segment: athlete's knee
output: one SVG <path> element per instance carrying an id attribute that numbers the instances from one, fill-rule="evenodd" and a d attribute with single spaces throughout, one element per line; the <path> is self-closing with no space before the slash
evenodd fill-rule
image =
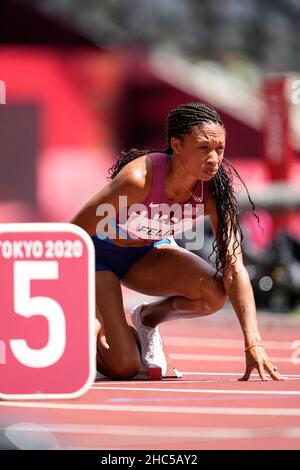
<path id="1" fill-rule="evenodd" d="M 222 275 L 218 275 L 215 277 L 210 279 L 206 289 L 198 292 L 199 299 L 193 299 L 194 305 L 195 310 L 201 312 L 199 313 L 209 315 L 215 313 L 223 308 L 227 300 L 227 295 L 224 287 Z"/>
<path id="2" fill-rule="evenodd" d="M 139 373 L 141 366 L 140 360 L 137 358 L 122 357 L 117 361 L 113 364 L 110 364 L 109 372 L 110 378 L 117 380 L 128 380 L 134 377 Z"/>
<path id="3" fill-rule="evenodd" d="M 192 312 L 198 312 L 200 316 L 204 316 L 213 314 L 217 312 L 223 308 L 226 302 L 226 298 L 218 298 L 214 299 L 210 298 L 202 298 L 204 299 L 193 300 L 192 303 Z"/>
<path id="4" fill-rule="evenodd" d="M 210 293 L 210 295 L 208 301 L 209 307 L 211 311 L 211 313 L 214 313 L 222 309 L 226 303 L 227 299 L 227 294 L 224 287 L 223 279 L 222 275 L 218 274 L 215 278 L 215 284 Z"/>
<path id="5" fill-rule="evenodd" d="M 220 273 L 215 276 L 214 275 L 208 276 L 201 276 L 196 279 L 187 286 L 188 290 L 187 295 L 186 295 L 189 299 L 197 301 L 205 298 L 208 304 L 216 309 L 219 309 L 223 307 L 226 301 L 227 297 L 223 281 L 223 277 Z"/>
<path id="6" fill-rule="evenodd" d="M 225 305 L 227 300 L 227 296 L 226 294 L 222 295 L 224 294 L 220 295 L 214 299 L 210 300 L 208 306 L 209 304 L 209 309 L 211 314 L 215 313 L 221 310 Z"/>

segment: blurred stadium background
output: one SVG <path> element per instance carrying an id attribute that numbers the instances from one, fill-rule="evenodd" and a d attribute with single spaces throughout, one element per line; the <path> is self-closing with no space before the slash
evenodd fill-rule
<path id="1" fill-rule="evenodd" d="M 264 231 L 260 229 L 248 206 L 244 191 L 240 192 L 241 218 L 245 233 L 244 247 L 246 264 L 252 280 L 258 308 L 275 312 L 300 312 L 300 80 L 300 55 L 299 38 L 300 4 L 297 0 L 224 0 L 221 4 L 215 0 L 0 0 L 0 81 L 6 85 L 6 104 L 0 104 L 0 222 L 68 221 L 87 200 L 106 183 L 107 170 L 122 148 L 165 148 L 165 116 L 171 108 L 182 102 L 200 100 L 217 107 L 229 132 L 226 153 L 247 183 Z M 206 257 L 211 251 L 211 232 L 207 225 L 206 245 L 200 255 Z"/>

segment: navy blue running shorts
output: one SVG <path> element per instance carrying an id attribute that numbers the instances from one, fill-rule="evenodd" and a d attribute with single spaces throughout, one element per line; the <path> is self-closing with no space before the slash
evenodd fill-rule
<path id="1" fill-rule="evenodd" d="M 95 235 L 91 237 L 95 247 L 96 256 L 95 263 L 95 270 L 98 271 L 107 270 L 112 271 L 120 278 L 122 277 L 132 264 L 136 262 L 139 258 L 156 246 L 164 244 L 169 245 L 177 245 L 173 238 L 169 237 L 160 240 L 143 247 L 121 247 L 115 244 L 109 239 L 100 239 Z"/>

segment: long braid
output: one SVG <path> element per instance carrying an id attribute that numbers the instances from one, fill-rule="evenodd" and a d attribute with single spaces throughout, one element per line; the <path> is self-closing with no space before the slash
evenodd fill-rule
<path id="1" fill-rule="evenodd" d="M 255 207 L 245 183 L 237 171 L 229 161 L 224 158 L 217 173 L 212 180 L 213 193 L 215 197 L 218 220 L 217 232 L 213 245 L 213 250 L 209 258 L 215 254 L 215 261 L 216 273 L 224 273 L 229 262 L 227 250 L 231 239 L 233 236 L 233 255 L 236 261 L 236 251 L 239 247 L 243 239 L 243 235 L 239 220 L 239 213 L 237 201 L 232 179 L 236 176 L 245 188 L 255 216 L 259 221 L 258 217 L 255 213 Z M 167 135 L 168 147 L 160 152 L 168 154 L 173 152 L 171 145 L 171 138 L 174 137 L 182 138 L 183 134 L 191 134 L 194 127 L 213 122 L 225 128 L 221 118 L 215 109 L 208 105 L 201 103 L 186 103 L 178 106 L 170 112 L 167 118 Z M 146 150 L 132 149 L 128 152 L 122 152 L 117 161 L 109 170 L 110 179 L 114 178 L 127 163 L 141 156 L 156 150 Z"/>
<path id="2" fill-rule="evenodd" d="M 143 155 L 145 155 L 151 152 L 153 150 L 148 150 L 134 149 L 134 148 L 127 152 L 123 151 L 122 151 L 116 162 L 113 165 L 108 171 L 110 176 L 106 179 L 110 180 L 114 178 L 121 170 L 126 164 L 135 159 Z"/>
<path id="3" fill-rule="evenodd" d="M 233 185 L 233 175 L 230 167 L 227 166 L 227 160 L 224 159 L 217 173 L 213 179 L 213 192 L 215 197 L 218 220 L 217 233 L 213 245 L 213 251 L 209 257 L 209 260 L 215 252 L 216 256 L 215 265 L 217 272 L 224 272 L 228 264 L 227 251 L 230 241 L 230 235 L 233 236 L 233 253 L 235 257 L 236 250 L 239 246 L 238 236 L 241 243 L 243 239 L 243 235 L 238 216 L 238 207 Z M 228 225 L 230 229 L 228 234 Z"/>

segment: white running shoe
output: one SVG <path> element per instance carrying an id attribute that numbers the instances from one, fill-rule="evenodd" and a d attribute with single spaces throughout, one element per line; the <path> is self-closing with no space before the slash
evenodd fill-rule
<path id="1" fill-rule="evenodd" d="M 162 340 L 159 331 L 158 327 L 153 328 L 145 326 L 141 321 L 140 316 L 141 307 L 147 303 L 142 303 L 132 308 L 131 313 L 131 318 L 132 322 L 136 329 L 140 340 L 141 346 L 141 361 L 144 366 L 149 367 L 161 367 L 163 377 L 167 371 L 167 362 L 166 357 L 164 353 Z"/>

